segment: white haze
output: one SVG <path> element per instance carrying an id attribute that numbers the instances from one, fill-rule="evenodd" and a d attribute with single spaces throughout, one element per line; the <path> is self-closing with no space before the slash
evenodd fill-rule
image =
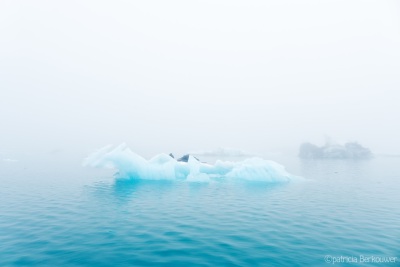
<path id="1" fill-rule="evenodd" d="M 302 141 L 322 143 L 326 134 L 340 142 L 358 141 L 376 153 L 399 153 L 400 77 L 400 5 L 398 1 L 368 0 L 324 1 L 237 1 L 233 0 L 193 1 L 41 1 L 1 0 L 0 5 L 0 151 L 65 151 L 88 152 L 104 145 L 125 142 L 136 152 L 148 156 L 161 152 L 182 153 L 195 150 L 210 150 L 220 147 L 230 147 L 260 154 L 283 151 L 295 152 Z"/>

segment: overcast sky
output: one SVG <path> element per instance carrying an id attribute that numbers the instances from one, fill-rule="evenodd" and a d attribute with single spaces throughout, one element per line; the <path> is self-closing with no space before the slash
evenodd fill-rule
<path id="1" fill-rule="evenodd" d="M 91 150 L 107 144 L 127 143 L 134 150 L 147 156 L 162 152 L 182 153 L 186 151 L 230 147 L 257 153 L 262 153 L 291 150 L 295 152 L 302 141 L 310 141 L 322 144 L 325 134 L 340 142 L 357 141 L 379 153 L 400 153 L 400 1 L 364 0 L 323 1 L 319 0 L 267 1 L 204 0 L 200 1 L 87 1 L 29 1 L 1 0 L 0 5 L 0 150 Z"/>

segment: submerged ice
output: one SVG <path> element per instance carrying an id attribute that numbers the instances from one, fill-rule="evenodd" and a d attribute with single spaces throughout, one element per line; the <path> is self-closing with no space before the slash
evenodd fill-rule
<path id="1" fill-rule="evenodd" d="M 275 162 L 266 160 L 259 158 L 251 158 L 238 162 L 223 161 L 219 160 L 214 164 L 203 163 L 194 157 L 190 155 L 187 162 L 178 161 L 172 157 L 166 154 L 160 154 L 149 160 L 147 160 L 132 151 L 124 144 L 114 148 L 110 146 L 103 148 L 87 157 L 84 162 L 84 165 L 93 167 L 112 168 L 117 170 L 116 176 L 120 178 L 129 178 L 155 180 L 183 180 L 197 182 L 206 182 L 215 179 L 239 179 L 255 181 L 274 182 L 286 182 L 296 178 L 285 170 L 283 166 Z"/>

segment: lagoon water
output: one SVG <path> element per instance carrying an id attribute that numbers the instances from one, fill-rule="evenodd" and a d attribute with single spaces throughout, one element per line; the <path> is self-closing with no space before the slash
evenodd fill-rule
<path id="1" fill-rule="evenodd" d="M 54 159 L 50 161 L 43 160 L 33 163 L 28 160 L 13 161 L 0 161 L 0 266 L 224 266 L 328 266 L 333 264 L 325 262 L 333 257 L 353 257 L 358 261 L 360 256 L 398 257 L 395 263 L 345 263 L 346 266 L 400 266 L 400 158 L 378 157 L 365 161 L 343 160 L 301 160 L 294 157 L 283 157 L 276 160 L 284 165 L 289 172 L 304 177 L 305 181 L 280 184 L 272 184 L 256 182 L 223 182 L 197 183 L 163 181 L 115 180 L 110 171 L 92 169 Z"/>

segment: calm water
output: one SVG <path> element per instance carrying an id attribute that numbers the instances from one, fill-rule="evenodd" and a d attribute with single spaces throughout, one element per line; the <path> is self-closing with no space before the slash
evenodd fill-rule
<path id="1" fill-rule="evenodd" d="M 400 158 L 378 158 L 367 161 L 303 161 L 293 158 L 280 159 L 291 173 L 305 177 L 308 181 L 278 185 L 260 183 L 220 182 L 205 184 L 193 184 L 182 182 L 163 182 L 114 180 L 110 171 L 86 169 L 70 164 L 62 164 L 56 161 L 31 164 L 21 162 L 0 162 L 0 266 L 216 266 L 331 266 L 324 261 L 327 254 L 336 257 L 383 256 L 400 258 Z M 399 258 L 396 263 L 380 263 L 372 264 L 348 263 L 344 266 L 400 266 Z"/>

